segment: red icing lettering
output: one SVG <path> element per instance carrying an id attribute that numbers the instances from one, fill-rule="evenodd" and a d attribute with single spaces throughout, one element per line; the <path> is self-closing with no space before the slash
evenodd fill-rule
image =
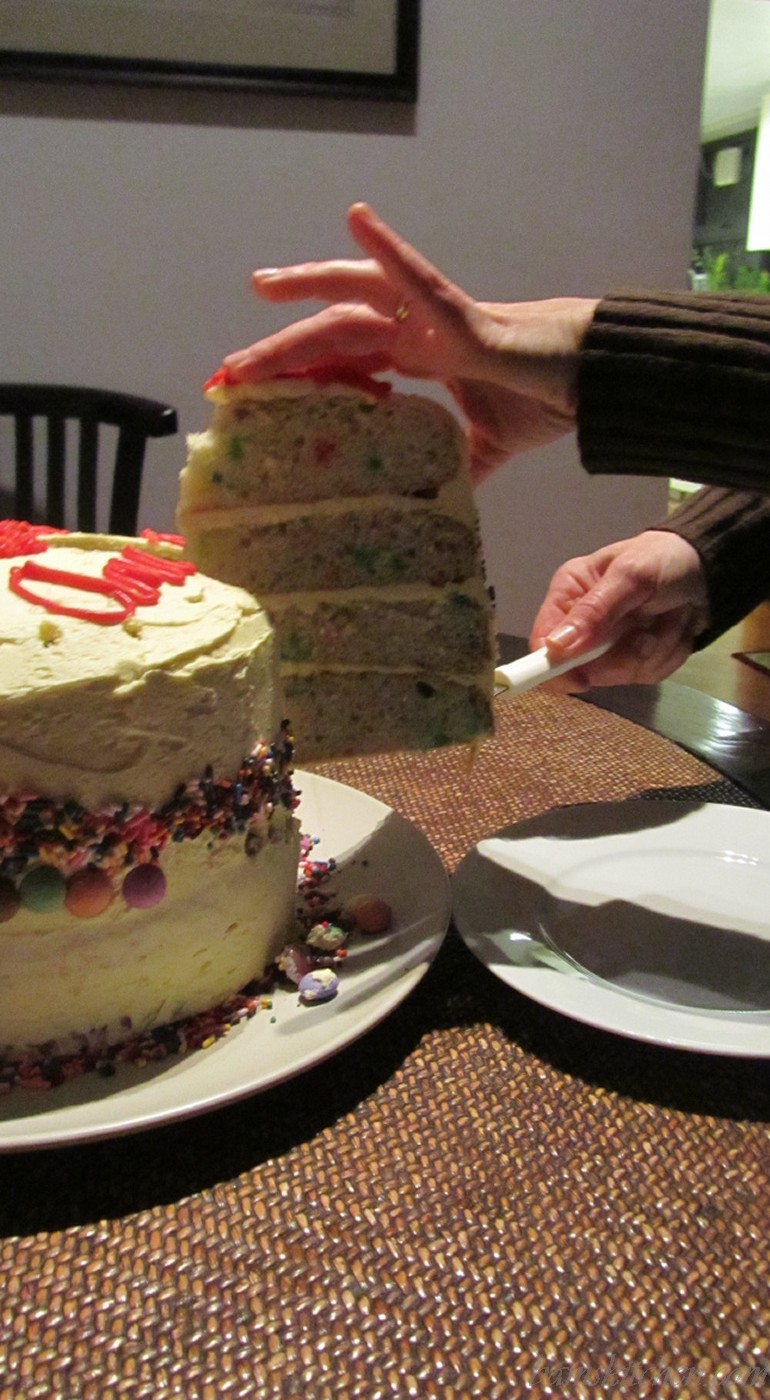
<path id="1" fill-rule="evenodd" d="M 196 571 L 194 563 L 184 560 L 170 560 L 144 552 L 128 545 L 121 552 L 121 559 L 129 564 L 137 577 L 155 583 L 166 582 L 176 585 L 182 584 L 184 579 Z"/>
<path id="2" fill-rule="evenodd" d="M 337 361 L 330 360 L 312 364 L 302 369 L 282 371 L 275 375 L 275 379 L 308 379 L 319 385 L 338 383 L 365 393 L 379 400 L 388 396 L 392 391 L 392 384 L 388 381 L 375 379 L 353 361 Z M 227 366 L 223 365 L 204 383 L 204 391 L 220 386 L 230 387 L 249 382 L 238 380 Z"/>
<path id="3" fill-rule="evenodd" d="M 144 528 L 140 533 L 140 537 L 153 544 L 163 543 L 170 544 L 183 548 L 185 544 L 185 538 L 179 534 L 158 532 L 148 528 Z"/>
<path id="4" fill-rule="evenodd" d="M 44 552 L 47 548 L 47 537 L 69 533 L 67 531 L 44 525 L 34 525 L 24 521 L 8 520 L 0 520 L 0 557 L 7 558 Z"/>
<path id="5" fill-rule="evenodd" d="M 102 572 L 104 577 L 115 584 L 132 597 L 137 606 L 150 606 L 156 604 L 160 598 L 159 586 L 138 576 L 134 565 L 121 559 L 115 558 L 109 560 L 105 565 Z"/>
<path id="6" fill-rule="evenodd" d="M 337 362 L 330 361 L 317 363 L 300 370 L 282 372 L 275 378 L 298 379 L 311 379 L 314 383 L 322 385 L 338 383 L 365 393 L 377 399 L 383 399 L 392 392 L 391 382 L 375 379 L 351 362 Z"/>
<path id="7" fill-rule="evenodd" d="M 121 623 L 135 611 L 136 603 L 134 599 L 109 580 L 51 568 L 28 559 L 24 565 L 11 568 L 9 575 L 9 586 L 14 593 L 32 603 L 44 607 L 46 611 L 107 625 Z M 98 593 L 111 599 L 119 606 L 114 610 L 92 610 L 58 602 L 49 597 L 31 592 L 26 585 L 27 580 L 58 585 L 90 593 Z"/>
<path id="8" fill-rule="evenodd" d="M 187 577 L 196 572 L 195 565 L 188 561 L 163 558 L 127 545 L 120 554 L 107 560 L 99 577 L 49 567 L 31 559 L 9 570 L 8 587 L 17 595 L 51 613 L 70 616 L 102 625 L 111 625 L 125 621 L 139 607 L 153 606 L 159 602 L 162 583 L 180 587 Z M 47 551 L 46 536 L 70 533 L 45 526 L 33 526 L 24 522 L 0 521 L 0 557 L 13 557 Z M 44 593 L 39 593 L 28 587 L 31 582 L 65 587 L 87 593 L 98 593 L 116 603 L 115 609 L 93 609 L 59 601 Z M 146 530 L 145 538 L 180 543 L 180 536 L 161 536 Z"/>
<path id="9" fill-rule="evenodd" d="M 205 392 L 213 388 L 220 386 L 233 386 L 239 382 L 228 368 L 223 365 L 211 376 L 206 380 L 203 387 Z"/>

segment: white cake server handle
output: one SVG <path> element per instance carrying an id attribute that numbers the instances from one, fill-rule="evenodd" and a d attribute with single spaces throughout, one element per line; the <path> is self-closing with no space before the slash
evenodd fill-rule
<path id="1" fill-rule="evenodd" d="M 615 637 L 587 651 L 561 662 L 553 662 L 546 647 L 540 648 L 513 662 L 497 667 L 495 671 L 495 684 L 514 694 L 520 694 L 571 669 L 587 663 L 604 654 L 615 642 Z"/>

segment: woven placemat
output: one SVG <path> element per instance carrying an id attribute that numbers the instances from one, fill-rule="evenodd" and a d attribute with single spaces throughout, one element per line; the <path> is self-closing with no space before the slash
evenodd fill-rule
<path id="1" fill-rule="evenodd" d="M 613 1037 L 537 1006 L 500 984 L 451 932 L 427 976 L 397 1011 L 354 1045 L 286 1085 L 210 1115 L 120 1140 L 0 1158 L 0 1400 L 277 1396 L 339 1397 L 464 1396 L 770 1396 L 767 1224 L 769 1156 L 767 1063 L 690 1054 Z M 538 694 L 500 703 L 498 733 L 470 770 L 457 752 L 327 764 L 318 771 L 367 790 L 424 827 L 451 870 L 480 835 L 565 802 L 680 796 L 745 804 L 742 792 L 667 742 L 625 721 L 566 698 Z"/>

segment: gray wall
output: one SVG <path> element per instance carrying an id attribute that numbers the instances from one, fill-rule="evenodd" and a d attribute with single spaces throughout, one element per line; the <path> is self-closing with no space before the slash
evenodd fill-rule
<path id="1" fill-rule="evenodd" d="M 225 353 L 280 325 L 291 313 L 257 306 L 248 289 L 252 267 L 345 251 L 344 210 L 353 199 L 366 198 L 456 280 L 481 297 L 509 300 L 560 294 L 595 294 L 617 285 L 685 286 L 691 236 L 708 0 L 423 0 L 421 88 L 417 109 L 288 97 L 6 83 L 0 86 L 1 252 L 0 377 L 96 383 L 164 398 L 178 406 L 183 432 L 201 427 L 207 416 L 199 386 Z M 665 486 L 651 481 L 586 478 L 571 440 L 514 462 L 478 492 L 485 546 L 502 630 L 526 632 L 554 568 L 566 557 L 641 528 L 665 509 Z M 168 529 L 172 521 L 183 442 L 153 444 L 142 504 L 142 523 Z"/>

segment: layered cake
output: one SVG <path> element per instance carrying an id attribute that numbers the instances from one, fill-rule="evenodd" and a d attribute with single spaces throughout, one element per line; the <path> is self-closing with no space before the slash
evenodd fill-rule
<path id="1" fill-rule="evenodd" d="M 65 1055 L 96 1036 L 105 1046 L 216 1005 L 259 975 L 281 947 L 294 909 L 299 846 L 288 742 L 275 742 L 274 635 L 260 606 L 247 592 L 202 575 L 182 557 L 177 539 L 150 534 L 139 540 L 51 531 L 14 522 L 0 522 L 0 1056 L 9 1057 L 42 1046 Z"/>
<path id="2" fill-rule="evenodd" d="M 206 387 L 214 411 L 207 430 L 189 437 L 187 463 L 181 475 L 178 520 L 191 559 L 206 573 L 255 593 L 265 608 L 278 635 L 283 698 L 301 761 L 400 748 L 428 748 L 477 740 L 491 731 L 494 658 L 492 611 L 484 574 L 477 521 L 467 469 L 465 438 L 455 418 L 439 404 L 422 396 L 394 393 L 387 382 L 314 370 L 255 385 L 229 383 L 222 371 Z"/>

